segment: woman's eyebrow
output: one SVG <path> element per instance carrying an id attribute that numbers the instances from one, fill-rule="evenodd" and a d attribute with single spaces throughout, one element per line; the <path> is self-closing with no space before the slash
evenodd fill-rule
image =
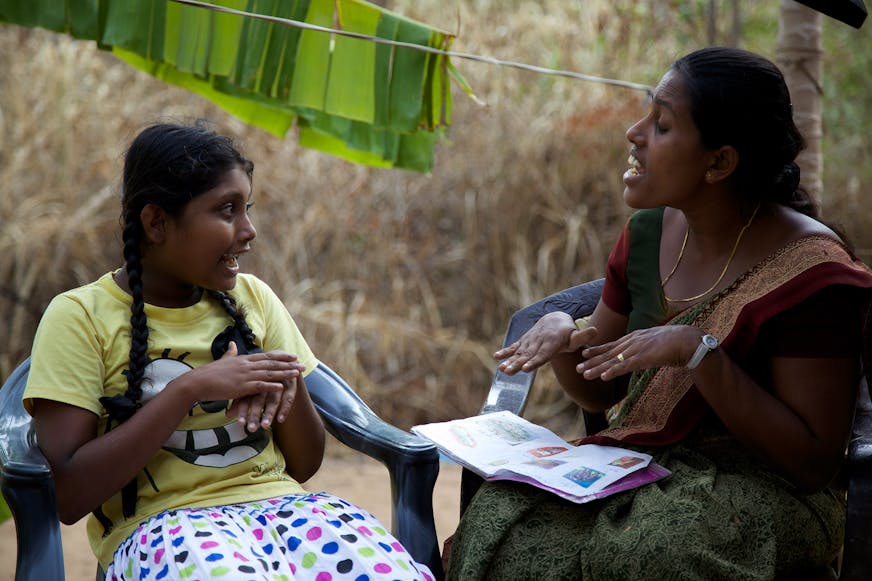
<path id="1" fill-rule="evenodd" d="M 675 110 L 671 102 L 660 97 L 654 97 L 654 103 L 661 107 L 666 109 L 670 111 L 671 113 L 675 114 Z"/>

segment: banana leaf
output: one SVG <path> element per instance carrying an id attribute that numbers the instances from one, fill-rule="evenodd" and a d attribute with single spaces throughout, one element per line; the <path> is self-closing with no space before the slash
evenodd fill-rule
<path id="1" fill-rule="evenodd" d="M 300 143 L 355 162 L 380 167 L 396 167 L 425 172 L 432 170 L 434 144 L 450 123 L 450 80 L 453 68 L 446 56 L 315 30 L 163 0 L 0 0 L 0 22 L 31 27 L 40 27 L 94 42 L 125 62 L 157 78 L 200 94 L 240 119 L 282 137 L 297 123 Z M 401 42 L 445 49 L 451 44 L 452 36 L 362 0 L 210 0 L 213 5 Z"/>

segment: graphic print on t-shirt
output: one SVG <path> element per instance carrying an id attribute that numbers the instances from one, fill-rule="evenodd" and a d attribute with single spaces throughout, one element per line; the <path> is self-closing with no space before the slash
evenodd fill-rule
<path id="1" fill-rule="evenodd" d="M 164 443 L 163 448 L 185 462 L 200 466 L 221 468 L 249 460 L 262 452 L 268 444 L 268 437 L 263 428 L 249 434 L 243 425 L 231 419 L 227 424 L 206 429 L 192 430 L 176 430 Z M 146 366 L 142 384 L 142 399 L 143 405 L 163 390 L 170 381 L 193 369 L 184 360 L 189 353 L 184 353 L 176 358 L 170 357 L 171 349 L 165 349 L 160 358 L 151 360 Z M 206 414 L 221 414 L 222 419 L 229 403 L 227 400 L 198 402 L 188 415 L 193 416 L 196 407 L 200 407 Z"/>

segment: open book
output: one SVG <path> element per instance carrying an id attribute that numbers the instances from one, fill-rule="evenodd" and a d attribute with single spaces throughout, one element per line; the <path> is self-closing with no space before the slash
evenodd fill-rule
<path id="1" fill-rule="evenodd" d="M 508 411 L 501 411 L 457 420 L 413 426 L 413 432 L 435 443 L 443 454 L 488 480 L 511 480 L 525 482 L 549 491 L 576 503 L 583 503 L 621 491 L 641 486 L 668 476 L 672 472 L 653 462 L 649 455 L 617 447 L 588 444 L 574 447 L 546 428 L 532 423 Z"/>

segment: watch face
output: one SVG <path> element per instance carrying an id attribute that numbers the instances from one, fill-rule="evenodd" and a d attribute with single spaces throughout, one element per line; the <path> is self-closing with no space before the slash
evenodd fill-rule
<path id="1" fill-rule="evenodd" d="M 704 335 L 702 338 L 702 342 L 711 350 L 717 349 L 718 345 L 716 338 L 710 335 Z"/>

